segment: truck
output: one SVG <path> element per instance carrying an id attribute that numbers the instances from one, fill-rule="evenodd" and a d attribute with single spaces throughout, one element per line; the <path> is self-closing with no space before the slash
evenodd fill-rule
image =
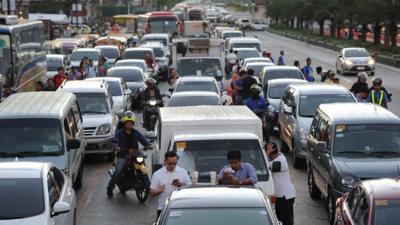
<path id="1" fill-rule="evenodd" d="M 207 21 L 200 20 L 196 20 L 194 21 L 185 21 L 184 24 L 184 35 L 185 37 L 196 36 L 204 36 L 208 37 L 210 32 L 210 29 L 208 24 Z"/>
<path id="2" fill-rule="evenodd" d="M 266 154 L 263 149 L 262 122 L 256 115 L 245 106 L 192 106 L 190 107 L 168 107 L 160 108 L 159 118 L 154 130 L 146 133 L 147 138 L 152 139 L 156 151 L 152 151 L 151 158 L 152 166 L 151 170 L 155 171 L 162 166 L 164 159 L 164 154 L 168 151 L 176 151 L 180 158 L 178 165 L 192 174 L 196 172 L 199 174 L 198 179 L 199 184 L 210 184 L 211 172 L 219 172 L 222 167 L 228 164 L 227 153 L 231 150 L 240 150 L 242 157 L 242 162 L 250 163 L 255 167 L 258 179 L 256 186 L 262 189 L 266 196 L 274 196 L 274 189 L 273 182 Z"/>

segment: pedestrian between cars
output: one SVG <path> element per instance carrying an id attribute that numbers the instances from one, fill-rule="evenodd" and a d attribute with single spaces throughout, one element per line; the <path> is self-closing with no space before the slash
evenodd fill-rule
<path id="1" fill-rule="evenodd" d="M 57 70 L 58 70 L 58 72 L 53 78 L 54 88 L 55 90 L 65 81 L 63 80 L 68 80 L 69 78 L 65 73 L 65 71 L 63 67 L 59 67 Z"/>
<path id="2" fill-rule="evenodd" d="M 244 79 L 243 80 L 242 99 L 244 100 L 250 97 L 251 97 L 251 89 L 252 85 L 257 84 L 257 80 L 253 77 L 254 73 L 254 70 L 252 69 L 250 69 L 247 71 L 244 70 L 244 71 L 242 79 Z"/>
<path id="3" fill-rule="evenodd" d="M 36 91 L 45 91 L 44 85 L 42 81 L 37 81 L 36 84 Z"/>
<path id="4" fill-rule="evenodd" d="M 177 72 L 175 68 L 171 68 L 170 67 L 169 72 L 168 84 L 172 86 L 175 86 L 176 83 L 179 78 L 179 74 Z"/>
<path id="5" fill-rule="evenodd" d="M 330 70 L 327 76 L 327 78 L 324 82 L 324 83 L 331 84 L 335 84 L 335 73 L 331 70 Z"/>
<path id="6" fill-rule="evenodd" d="M 230 49 L 228 54 L 226 56 L 226 65 L 225 72 L 227 75 L 231 75 L 229 74 L 231 73 L 234 66 L 237 62 L 238 57 L 237 56 L 237 51 L 234 52 L 233 49 Z"/>
<path id="7" fill-rule="evenodd" d="M 228 152 L 227 157 L 229 164 L 224 166 L 218 173 L 218 183 L 225 185 L 255 185 L 258 181 L 255 168 L 250 163 L 246 163 L 241 161 L 241 152 L 237 150 L 232 150 Z"/>
<path id="8" fill-rule="evenodd" d="M 274 187 L 276 200 L 275 209 L 278 220 L 282 222 L 282 225 L 293 225 L 294 222 L 293 207 L 296 195 L 295 189 L 290 179 L 289 169 L 287 161 L 285 157 L 282 153 L 278 151 L 276 145 L 270 143 L 266 145 L 266 151 L 270 162 L 273 180 L 274 180 Z"/>
<path id="9" fill-rule="evenodd" d="M 82 73 L 78 71 L 76 67 L 72 67 L 71 70 L 71 72 L 69 74 L 69 79 L 72 80 L 81 80 L 82 78 Z"/>
<path id="10" fill-rule="evenodd" d="M 297 60 L 295 60 L 293 65 L 298 68 L 301 69 L 300 66 L 300 62 Z"/>
<path id="11" fill-rule="evenodd" d="M 314 72 L 312 67 L 311 64 L 311 58 L 308 57 L 306 60 L 306 67 L 305 65 L 302 69 L 302 71 L 305 76 L 306 80 L 310 82 L 314 82 L 315 80 L 314 75 L 313 77 L 313 72 Z"/>
<path id="12" fill-rule="evenodd" d="M 178 157 L 176 153 L 177 152 L 169 151 L 165 153 L 165 166 L 155 172 L 152 177 L 150 188 L 150 196 L 158 196 L 157 220 L 161 212 L 165 205 L 166 201 L 172 192 L 180 187 L 183 187 L 192 185 L 190 178 L 187 171 L 181 167 L 177 166 L 178 161 Z"/>
<path id="13" fill-rule="evenodd" d="M 94 65 L 94 63 L 92 59 L 91 60 L 90 58 L 89 63 L 86 68 L 86 78 L 93 78 L 97 77 L 97 76 L 99 72 L 98 67 Z"/>
<path id="14" fill-rule="evenodd" d="M 357 95 L 360 91 L 362 89 L 366 87 L 368 90 L 368 84 L 367 82 L 368 76 L 366 72 L 359 72 L 357 75 L 357 80 L 352 86 L 350 90 L 354 95 Z"/>
<path id="15" fill-rule="evenodd" d="M 326 78 L 326 76 L 324 80 L 323 75 L 324 75 L 323 70 L 321 66 L 317 66 L 319 67 L 316 67 L 316 71 L 317 77 L 320 77 L 320 81 L 323 82 L 325 81 Z"/>
<path id="16" fill-rule="evenodd" d="M 119 177 L 125 168 L 127 160 L 128 150 L 139 151 L 139 142 L 146 148 L 150 148 L 151 144 L 147 140 L 138 130 L 134 129 L 134 127 L 136 120 L 136 115 L 130 111 L 126 111 L 122 116 L 123 128 L 117 131 L 114 138 L 113 142 L 113 146 L 115 151 L 116 158 L 115 171 L 112 176 L 108 184 L 107 191 L 107 196 L 112 199 L 113 195 L 113 189 L 114 189 Z"/>
<path id="17" fill-rule="evenodd" d="M 280 55 L 278 59 L 278 65 L 285 65 L 285 61 L 284 56 L 285 55 L 284 51 L 280 51 Z"/>
<path id="18" fill-rule="evenodd" d="M 368 102 L 370 102 L 374 104 L 376 104 L 383 107 L 387 109 L 388 107 L 387 103 L 388 103 L 389 100 L 387 95 L 385 91 L 382 88 L 382 79 L 374 79 L 373 84 L 373 88 L 370 92 L 368 98 Z"/>

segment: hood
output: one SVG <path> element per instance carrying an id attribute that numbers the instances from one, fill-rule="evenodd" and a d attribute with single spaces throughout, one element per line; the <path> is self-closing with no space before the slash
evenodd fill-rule
<path id="1" fill-rule="evenodd" d="M 112 119 L 111 114 L 83 114 L 83 125 L 85 128 L 88 127 L 97 127 L 103 124 L 110 123 L 111 125 Z"/>
<path id="2" fill-rule="evenodd" d="M 395 177 L 399 177 L 398 167 L 400 164 L 400 158 L 382 158 L 370 157 L 366 158 L 346 157 L 332 157 L 333 163 L 341 174 L 350 174 L 357 177 L 361 179 L 367 179 L 387 177 L 391 178 Z"/>
<path id="3" fill-rule="evenodd" d="M 281 99 L 268 99 L 269 102 L 271 106 L 272 107 L 276 110 L 279 110 L 281 101 Z"/>
<path id="4" fill-rule="evenodd" d="M 45 221 L 47 221 L 46 215 L 45 217 L 44 212 L 43 214 L 36 216 L 20 219 L 4 220 L 0 220 L 0 225 L 28 225 L 37 224 L 45 225 L 49 224 Z"/>
<path id="5" fill-rule="evenodd" d="M 46 73 L 47 79 L 51 79 L 59 72 L 55 71 L 47 71 Z"/>
<path id="6" fill-rule="evenodd" d="M 132 93 L 136 93 L 143 85 L 143 82 L 126 82 L 126 83 L 128 87 L 132 92 Z"/>
<path id="7" fill-rule="evenodd" d="M 301 128 L 305 129 L 308 132 L 311 126 L 313 119 L 312 117 L 300 117 L 299 115 L 299 121 Z"/>
<path id="8" fill-rule="evenodd" d="M 49 162 L 55 165 L 59 168 L 61 169 L 65 169 L 68 167 L 67 156 L 65 153 L 64 155 L 48 156 L 39 156 L 35 157 L 31 156 L 27 157 L 0 157 L 0 162 L 12 162 L 16 161 L 27 162 Z M 3 220 L 0 220 L 0 225 L 2 224 L 1 221 Z"/>

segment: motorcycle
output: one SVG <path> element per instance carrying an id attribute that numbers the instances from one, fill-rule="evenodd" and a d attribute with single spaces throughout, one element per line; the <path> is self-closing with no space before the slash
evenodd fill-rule
<path id="1" fill-rule="evenodd" d="M 127 191 L 131 191 L 131 190 L 136 192 L 136 196 L 140 203 L 144 203 L 147 199 L 149 195 L 150 191 L 150 181 L 148 176 L 146 167 L 145 162 L 146 156 L 144 155 L 142 150 L 138 150 L 134 151 L 133 149 L 128 149 L 127 159 L 124 171 L 121 174 L 117 182 L 117 185 L 121 193 L 125 193 Z M 114 170 L 110 170 L 108 174 L 112 177 Z"/>
<path id="2" fill-rule="evenodd" d="M 159 109 L 158 110 L 159 105 L 161 102 L 160 100 L 152 99 L 151 99 L 147 101 L 146 104 L 145 110 L 150 114 L 148 118 L 150 120 L 148 121 L 147 122 L 147 127 L 144 127 L 149 131 L 153 131 L 157 120 L 158 119 L 158 115 Z"/>

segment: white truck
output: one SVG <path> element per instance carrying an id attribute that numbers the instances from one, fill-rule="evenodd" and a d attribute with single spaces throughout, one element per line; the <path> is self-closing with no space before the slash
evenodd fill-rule
<path id="1" fill-rule="evenodd" d="M 184 24 L 184 36 L 186 37 L 198 35 L 206 35 L 208 38 L 208 36 L 210 32 L 209 23 L 208 25 L 207 21 L 200 20 L 197 20 L 193 21 L 185 21 Z"/>
<path id="2" fill-rule="evenodd" d="M 167 151 L 176 151 L 180 157 L 178 165 L 184 168 L 190 173 L 199 172 L 198 183 L 203 184 L 210 183 L 210 176 L 211 172 L 219 172 L 222 167 L 228 164 L 227 153 L 231 150 L 240 150 L 242 157 L 242 162 L 246 162 L 250 163 L 255 167 L 258 179 L 257 186 L 261 188 L 266 195 L 270 196 L 274 195 L 274 188 L 271 173 L 269 169 L 267 157 L 263 149 L 262 126 L 261 120 L 245 106 L 194 106 L 192 107 L 170 107 L 160 108 L 159 118 L 154 131 L 146 133 L 146 137 L 154 139 L 155 150 L 152 154 L 152 171 L 160 168 L 163 163 L 164 155 Z"/>

